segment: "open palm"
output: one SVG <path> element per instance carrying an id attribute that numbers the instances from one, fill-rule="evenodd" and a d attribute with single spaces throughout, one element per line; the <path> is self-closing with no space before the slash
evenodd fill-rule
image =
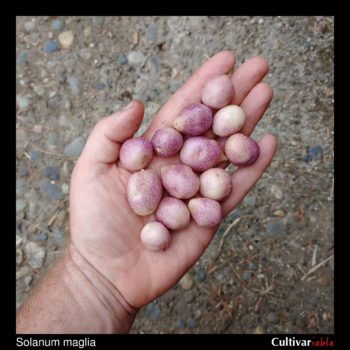
<path id="1" fill-rule="evenodd" d="M 140 217 L 131 210 L 126 198 L 126 185 L 131 173 L 119 166 L 118 155 L 121 143 L 134 135 L 142 122 L 143 105 L 135 100 L 129 108 L 101 120 L 93 130 L 79 159 L 73 173 L 71 185 L 70 202 L 72 243 L 75 249 L 120 292 L 128 304 L 139 309 L 172 287 L 199 258 L 209 244 L 217 228 L 208 229 L 200 227 L 191 220 L 190 225 L 184 229 L 172 233 L 171 245 L 166 251 L 156 252 L 145 249 L 140 240 L 139 235 L 144 224 L 153 220 L 155 216 Z M 247 115 L 247 119 L 242 132 L 249 135 L 266 110 L 272 98 L 272 88 L 261 81 L 267 72 L 269 66 L 262 58 L 256 57 L 247 61 L 233 73 L 232 78 L 236 93 L 232 103 L 241 105 Z M 156 129 L 165 126 L 171 126 L 174 118 L 182 108 L 189 104 L 200 101 L 200 94 L 203 84 L 211 77 L 227 73 L 233 69 L 235 58 L 231 52 L 223 51 L 214 56 L 201 66 L 191 79 L 172 96 L 154 118 L 144 137 L 151 138 Z M 222 203 L 223 214 L 227 215 L 244 197 L 260 177 L 271 161 L 276 149 L 276 138 L 272 135 L 265 135 L 259 142 L 261 153 L 259 159 L 251 166 L 237 170 L 232 176 L 233 191 L 229 198 Z M 178 156 L 167 158 L 154 157 L 149 167 L 159 170 L 160 165 L 179 162 Z"/>

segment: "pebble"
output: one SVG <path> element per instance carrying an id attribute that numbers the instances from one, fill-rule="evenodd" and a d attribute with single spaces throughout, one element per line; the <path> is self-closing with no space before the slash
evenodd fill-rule
<path id="1" fill-rule="evenodd" d="M 131 51 L 127 56 L 127 58 L 130 64 L 133 65 L 137 66 L 138 65 L 142 65 L 144 62 L 145 57 L 144 56 L 141 51 Z"/>
<path id="2" fill-rule="evenodd" d="M 253 273 L 251 272 L 244 272 L 241 277 L 242 280 L 245 281 L 250 280 L 253 275 Z"/>
<path id="3" fill-rule="evenodd" d="M 49 32 L 48 34 L 48 38 L 51 39 L 53 39 L 53 35 L 54 37 L 53 32 Z"/>
<path id="4" fill-rule="evenodd" d="M 248 267 L 249 269 L 253 270 L 257 270 L 257 265 L 253 262 L 249 262 Z"/>
<path id="5" fill-rule="evenodd" d="M 317 146 L 315 147 L 308 147 L 307 150 L 307 156 L 303 159 L 307 162 L 314 160 L 322 160 L 323 158 L 323 153 L 324 155 L 323 149 L 321 146 Z"/>
<path id="6" fill-rule="evenodd" d="M 273 184 L 270 189 L 271 193 L 276 197 L 274 198 L 281 199 L 282 199 L 284 195 L 283 192 L 282 188 L 279 186 L 275 184 Z"/>
<path id="7" fill-rule="evenodd" d="M 59 138 L 57 133 L 53 131 L 48 133 L 48 138 L 47 140 L 48 144 L 52 146 L 56 146 L 57 144 L 57 142 Z"/>
<path id="8" fill-rule="evenodd" d="M 57 82 L 61 84 L 64 84 L 66 81 L 67 80 L 66 75 L 66 68 L 61 66 L 61 67 L 58 68 L 55 75 L 56 79 Z"/>
<path id="9" fill-rule="evenodd" d="M 186 327 L 186 323 L 185 320 L 181 319 L 178 321 L 178 327 L 181 328 L 185 328 Z"/>
<path id="10" fill-rule="evenodd" d="M 26 276 L 24 278 L 24 283 L 28 288 L 32 283 L 33 277 L 30 275 Z"/>
<path id="11" fill-rule="evenodd" d="M 68 49 L 72 46 L 74 39 L 74 35 L 73 31 L 66 31 L 60 34 L 59 33 L 58 39 L 63 49 Z"/>
<path id="12" fill-rule="evenodd" d="M 54 239 L 61 244 L 64 242 L 64 234 L 62 230 L 60 228 L 56 227 L 55 229 L 54 227 L 53 233 L 52 231 Z"/>
<path id="13" fill-rule="evenodd" d="M 161 311 L 157 303 L 153 302 L 152 302 L 145 308 L 144 312 L 145 316 L 152 320 L 156 320 L 160 317 Z"/>
<path id="14" fill-rule="evenodd" d="M 152 25 L 150 26 L 149 26 L 146 32 L 146 39 L 151 42 L 154 43 L 156 43 L 158 38 L 158 31 L 156 26 Z"/>
<path id="15" fill-rule="evenodd" d="M 20 213 L 21 212 L 25 209 L 26 205 L 26 202 L 20 199 L 17 199 L 16 202 L 16 213 Z"/>
<path id="16" fill-rule="evenodd" d="M 23 241 L 23 238 L 19 235 L 17 233 L 16 238 L 16 248 L 20 246 Z"/>
<path id="17" fill-rule="evenodd" d="M 96 82 L 93 86 L 95 90 L 100 91 L 105 89 L 106 87 L 107 86 L 103 83 L 99 82 L 97 84 Z"/>
<path id="18" fill-rule="evenodd" d="M 269 312 L 266 318 L 267 322 L 272 323 L 276 323 L 278 321 L 278 317 L 277 316 L 274 312 L 270 312 L 270 314 Z"/>
<path id="19" fill-rule="evenodd" d="M 47 197 L 54 200 L 62 200 L 64 197 L 60 190 L 56 185 L 52 184 L 47 180 L 43 180 L 41 183 L 40 187 L 43 194 Z"/>
<path id="20" fill-rule="evenodd" d="M 86 27 L 85 29 L 84 27 L 83 33 L 85 37 L 89 37 L 91 34 L 91 27 Z"/>
<path id="21" fill-rule="evenodd" d="M 58 45 L 56 41 L 55 40 L 51 40 L 47 42 L 44 45 L 44 51 L 47 53 L 52 53 L 56 51 L 57 49 L 58 51 Z"/>
<path id="22" fill-rule="evenodd" d="M 39 85 L 34 85 L 33 88 L 34 92 L 39 96 L 42 97 L 44 95 L 45 91 L 44 87 L 43 87 Z"/>
<path id="23" fill-rule="evenodd" d="M 282 210 L 277 210 L 273 213 L 274 215 L 274 216 L 282 218 L 285 216 L 285 212 Z"/>
<path id="24" fill-rule="evenodd" d="M 78 95 L 80 91 L 79 81 L 78 79 L 74 77 L 70 77 L 68 80 L 72 94 L 74 95 Z"/>
<path id="25" fill-rule="evenodd" d="M 31 21 L 27 21 L 29 22 L 25 22 L 24 25 L 24 29 L 28 32 L 30 32 L 34 30 L 36 26 L 36 23 Z"/>
<path id="26" fill-rule="evenodd" d="M 197 321 L 192 318 L 191 317 L 188 321 L 188 325 L 190 329 L 191 328 L 192 329 L 197 327 L 198 325 Z"/>
<path id="27" fill-rule="evenodd" d="M 34 236 L 34 240 L 37 241 L 43 241 L 47 240 L 47 234 L 44 232 L 40 232 L 38 233 Z"/>
<path id="28" fill-rule="evenodd" d="M 282 235 L 286 233 L 286 224 L 280 219 L 272 219 L 267 223 L 266 227 L 267 233 L 272 236 L 278 236 Z"/>
<path id="29" fill-rule="evenodd" d="M 120 53 L 118 57 L 118 60 L 119 64 L 124 65 L 128 63 L 128 60 L 125 54 L 124 53 Z"/>
<path id="30" fill-rule="evenodd" d="M 32 160 L 36 161 L 37 160 L 41 157 L 40 156 L 38 152 L 34 150 L 30 150 L 28 153 L 31 159 Z"/>
<path id="31" fill-rule="evenodd" d="M 194 283 L 193 277 L 192 277 L 190 273 L 186 273 L 179 282 L 180 286 L 185 290 L 188 290 L 192 288 Z"/>
<path id="32" fill-rule="evenodd" d="M 54 30 L 58 31 L 62 29 L 63 25 L 63 21 L 58 19 L 56 19 L 52 21 L 51 24 L 51 28 Z"/>
<path id="33" fill-rule="evenodd" d="M 17 129 L 16 132 L 16 149 L 22 149 L 26 146 L 27 142 L 27 135 L 24 129 Z"/>
<path id="34" fill-rule="evenodd" d="M 204 269 L 200 267 L 196 272 L 196 279 L 200 282 L 201 282 L 205 281 L 206 277 L 206 273 Z"/>
<path id="35" fill-rule="evenodd" d="M 66 146 L 64 150 L 64 154 L 69 157 L 78 157 L 81 153 L 84 147 L 85 141 L 83 137 L 79 137 L 75 139 L 72 142 Z"/>
<path id="36" fill-rule="evenodd" d="M 22 160 L 19 164 L 18 166 L 18 170 L 19 176 L 24 177 L 28 176 L 30 173 L 30 164 L 26 160 Z"/>
<path id="37" fill-rule="evenodd" d="M 28 108 L 30 105 L 30 99 L 26 96 L 25 96 L 18 94 L 16 97 L 16 101 L 20 109 L 24 110 Z"/>
<path id="38" fill-rule="evenodd" d="M 256 197 L 254 196 L 246 196 L 244 200 L 244 203 L 248 206 L 254 207 L 256 204 Z"/>
<path id="39" fill-rule="evenodd" d="M 31 271 L 30 267 L 27 265 L 23 265 L 25 266 L 21 266 L 16 272 L 16 280 L 17 280 L 29 274 Z"/>
<path id="40" fill-rule="evenodd" d="M 28 261 L 29 265 L 33 268 L 41 268 L 43 265 L 46 253 L 44 248 L 38 245 L 37 243 L 33 242 L 28 242 L 25 247 L 25 253 L 28 259 Z"/>
<path id="41" fill-rule="evenodd" d="M 61 188 L 63 193 L 68 194 L 69 192 L 69 185 L 67 183 L 63 183 L 65 184 L 62 184 Z"/>
<path id="42" fill-rule="evenodd" d="M 254 334 L 264 334 L 265 332 L 262 326 L 257 326 L 253 333 Z"/>
<path id="43" fill-rule="evenodd" d="M 19 265 L 23 260 L 23 253 L 21 249 L 16 249 L 16 265 Z"/>
<path id="44" fill-rule="evenodd" d="M 17 59 L 17 63 L 19 64 L 23 64 L 27 63 L 28 59 L 28 53 L 26 51 L 22 51 L 18 54 Z"/>
<path id="45" fill-rule="evenodd" d="M 60 171 L 59 167 L 55 166 L 46 166 L 44 170 L 44 176 L 52 180 L 59 180 L 60 176 Z"/>

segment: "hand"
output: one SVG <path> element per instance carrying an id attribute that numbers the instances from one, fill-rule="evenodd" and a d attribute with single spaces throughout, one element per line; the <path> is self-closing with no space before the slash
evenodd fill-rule
<path id="1" fill-rule="evenodd" d="M 75 167 L 71 182 L 70 203 L 72 248 L 112 284 L 127 304 L 137 309 L 145 305 L 162 294 L 173 286 L 200 257 L 213 238 L 217 228 L 209 229 L 200 227 L 192 221 L 186 229 L 172 233 L 171 245 L 166 251 L 158 252 L 146 250 L 140 241 L 139 234 L 145 223 L 153 220 L 154 216 L 140 217 L 132 211 L 126 198 L 126 186 L 131 173 L 118 165 L 118 153 L 122 142 L 134 135 L 142 121 L 144 109 L 140 102 L 135 101 L 125 109 L 98 122 L 88 139 L 84 150 Z M 232 80 L 236 90 L 233 104 L 241 105 L 248 117 L 242 132 L 247 135 L 251 133 L 269 105 L 273 95 L 272 88 L 261 81 L 269 69 L 263 58 L 253 57 L 246 62 L 233 73 Z M 172 96 L 154 118 L 151 125 L 144 135 L 149 139 L 158 128 L 172 125 L 172 120 L 183 107 L 194 102 L 200 102 L 201 87 L 211 77 L 227 73 L 233 69 L 235 59 L 232 53 L 225 51 L 217 54 L 203 64 L 187 83 Z M 232 174 L 233 192 L 222 204 L 223 212 L 225 216 L 237 206 L 258 180 L 270 163 L 276 150 L 276 138 L 272 135 L 265 135 L 259 142 L 261 153 L 257 161 L 251 166 L 239 169 Z M 165 162 L 178 162 L 178 156 L 167 159 L 155 157 L 149 167 L 157 169 Z"/>

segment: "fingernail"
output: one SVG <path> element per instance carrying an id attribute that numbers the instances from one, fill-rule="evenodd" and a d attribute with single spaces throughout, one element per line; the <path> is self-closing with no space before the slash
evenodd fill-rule
<path id="1" fill-rule="evenodd" d="M 130 102 L 127 106 L 123 108 L 123 111 L 130 109 L 134 103 L 134 100 Z"/>

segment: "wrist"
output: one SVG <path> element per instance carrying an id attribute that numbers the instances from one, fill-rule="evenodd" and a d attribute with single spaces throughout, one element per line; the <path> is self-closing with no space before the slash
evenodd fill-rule
<path id="1" fill-rule="evenodd" d="M 82 310 L 88 314 L 86 319 L 94 323 L 89 326 L 97 333 L 127 333 L 130 329 L 134 319 L 138 310 L 129 305 L 119 291 L 96 269 L 81 255 L 75 246 L 71 243 L 68 248 L 65 261 L 67 272 L 67 276 L 65 280 L 66 285 L 71 291 Z"/>

